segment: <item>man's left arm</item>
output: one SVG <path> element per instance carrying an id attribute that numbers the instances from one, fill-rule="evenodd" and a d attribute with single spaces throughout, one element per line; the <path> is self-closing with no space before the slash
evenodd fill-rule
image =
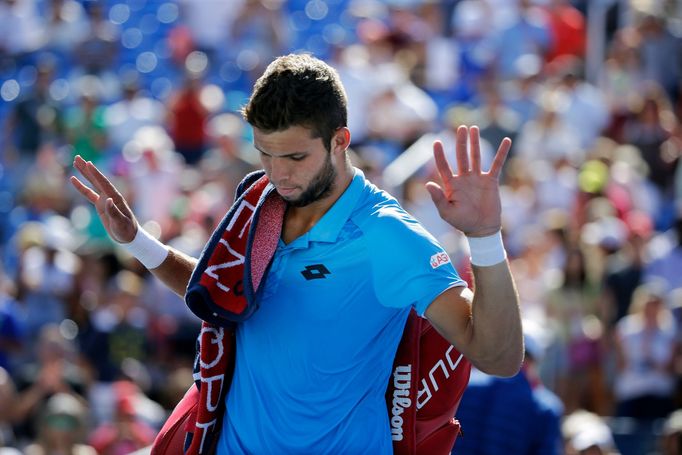
<path id="1" fill-rule="evenodd" d="M 479 131 L 477 127 L 467 128 L 462 126 L 457 131 L 456 157 L 458 173 L 454 175 L 446 158 L 440 141 L 434 144 L 434 156 L 441 179 L 440 184 L 429 182 L 427 187 L 442 218 L 467 236 L 471 250 L 474 281 L 474 291 L 464 287 L 453 287 L 440 294 L 428 307 L 425 314 L 434 327 L 479 369 L 487 373 L 502 376 L 513 376 L 518 372 L 523 360 L 523 339 L 518 296 L 502 244 L 501 233 L 501 209 L 498 179 L 511 144 L 510 139 L 505 139 L 500 146 L 488 172 L 481 172 L 480 165 Z"/>
<path id="2" fill-rule="evenodd" d="M 508 265 L 505 261 L 498 264 L 486 267 L 472 266 L 476 287 L 475 293 L 465 287 L 453 287 L 440 294 L 427 308 L 425 315 L 436 329 L 482 372 L 502 376 L 513 376 L 519 371 L 523 358 L 521 325 L 517 294 Z"/>

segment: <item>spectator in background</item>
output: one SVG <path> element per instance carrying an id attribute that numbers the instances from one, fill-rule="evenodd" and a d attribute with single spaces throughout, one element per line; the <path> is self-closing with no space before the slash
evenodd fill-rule
<path id="1" fill-rule="evenodd" d="M 21 244 L 17 285 L 18 293 L 17 298 L 20 304 L 27 333 L 37 333 L 45 324 L 59 324 L 67 314 L 67 300 L 74 288 L 74 277 L 79 263 L 77 258 L 68 250 L 64 237 L 59 235 L 54 226 L 50 226 L 46 223 L 35 222 L 23 224 L 19 235 Z M 36 340 L 29 340 L 31 348 Z"/>
<path id="2" fill-rule="evenodd" d="M 583 57 L 585 53 L 586 35 L 586 31 L 585 18 L 581 12 L 571 4 L 570 0 L 549 0 L 543 9 L 547 15 L 552 39 L 550 49 L 546 56 L 547 62 L 551 63 L 557 59 L 566 56 Z"/>
<path id="3" fill-rule="evenodd" d="M 148 312 L 141 304 L 139 299 L 143 283 L 140 277 L 128 270 L 121 270 L 110 282 L 107 290 L 107 298 L 102 301 L 99 307 L 92 311 L 89 326 L 82 330 L 79 336 L 80 349 L 88 363 L 94 383 L 89 388 L 89 398 L 96 423 L 108 422 L 112 420 L 115 408 L 115 397 L 113 393 L 115 381 L 124 377 L 124 367 L 127 359 L 135 359 L 145 365 L 149 357 L 150 341 L 147 336 Z"/>
<path id="4" fill-rule="evenodd" d="M 103 2 L 87 2 L 87 13 L 89 21 L 88 33 L 83 38 L 77 45 L 74 51 L 78 64 L 78 69 L 82 69 L 85 74 L 97 75 L 102 76 L 113 68 L 119 50 L 118 45 L 120 35 L 120 31 L 117 26 L 107 19 Z"/>
<path id="5" fill-rule="evenodd" d="M 51 57 L 44 57 L 39 60 L 36 68 L 37 72 L 35 84 L 24 93 L 13 107 L 4 126 L 4 138 L 3 143 L 7 145 L 2 157 L 8 168 L 8 177 L 11 181 L 10 188 L 16 190 L 22 187 L 25 178 L 31 166 L 34 165 L 41 147 L 52 142 L 57 142 L 62 132 L 62 106 L 52 96 L 49 89 L 54 77 L 54 62 Z"/>
<path id="6" fill-rule="evenodd" d="M 641 40 L 639 46 L 643 70 L 646 79 L 654 81 L 661 86 L 667 95 L 674 103 L 680 99 L 680 81 L 682 77 L 682 38 L 671 33 L 666 24 L 665 15 L 661 12 L 646 13 L 640 18 L 636 26 Z"/>
<path id="7" fill-rule="evenodd" d="M 461 102 L 474 104 L 478 102 L 478 83 L 481 78 L 497 75 L 490 70 L 494 68 L 495 53 L 493 47 L 494 35 L 498 30 L 494 23 L 498 16 L 492 13 L 493 8 L 485 2 L 470 0 L 458 1 L 453 10 L 452 23 L 455 52 L 455 65 L 454 70 L 456 79 L 450 88 L 451 94 L 450 102 Z M 440 62 L 435 62 L 431 65 L 440 67 Z"/>
<path id="8" fill-rule="evenodd" d="M 87 161 L 99 162 L 106 156 L 108 141 L 104 115 L 105 109 L 100 103 L 99 90 L 99 79 L 87 77 L 81 90 L 80 99 L 80 104 L 66 111 L 65 124 L 67 142 L 71 147 L 71 158 L 81 154 Z"/>
<path id="9" fill-rule="evenodd" d="M 372 92 L 366 106 L 365 115 L 368 141 L 384 156 L 377 157 L 380 163 L 385 166 L 422 135 L 431 130 L 438 117 L 438 107 L 434 100 L 411 80 L 411 65 L 394 57 L 399 52 L 410 53 L 411 37 L 398 29 L 393 29 L 379 20 L 366 20 L 358 25 L 358 32 L 367 52 L 366 68 L 374 74 L 370 78 Z"/>
<path id="10" fill-rule="evenodd" d="M 501 188 L 503 214 L 503 223 L 506 239 L 510 253 L 510 257 L 517 258 L 525 248 L 525 226 L 538 221 L 535 211 L 537 204 L 538 195 L 535 189 L 534 177 L 523 159 L 516 156 L 509 160 L 505 177 L 505 184 Z"/>
<path id="11" fill-rule="evenodd" d="M 634 291 L 642 282 L 646 260 L 645 249 L 651 235 L 653 228 L 650 218 L 642 212 L 633 212 L 627 217 L 629 230 L 627 238 L 622 248 L 614 255 L 606 266 L 602 283 L 602 292 L 600 298 L 604 310 L 602 319 L 609 334 L 614 327 L 616 323 L 628 314 Z"/>
<path id="12" fill-rule="evenodd" d="M 416 80 L 419 85 L 429 92 L 440 106 L 447 105 L 451 98 L 452 93 L 459 79 L 459 53 L 458 40 L 453 39 L 448 28 L 446 15 L 444 19 L 444 4 L 436 2 L 423 2 L 419 7 L 418 15 L 421 19 L 421 38 L 416 56 L 418 60 Z"/>
<path id="13" fill-rule="evenodd" d="M 515 152 L 526 162 L 545 161 L 551 164 L 561 161 L 568 161 L 572 164 L 579 164 L 584 157 L 584 151 L 580 145 L 577 132 L 571 124 L 561 117 L 561 101 L 557 98 L 556 93 L 546 93 L 542 100 L 541 108 L 535 120 L 528 121 L 521 129 L 519 133 Z"/>
<path id="14" fill-rule="evenodd" d="M 125 455 L 148 446 L 153 442 L 156 435 L 156 430 L 143 421 L 139 415 L 140 402 L 137 398 L 138 392 L 134 386 L 121 381 L 116 386 L 115 393 L 115 411 L 112 421 L 102 423 L 93 430 L 89 437 L 89 442 L 96 450 L 98 455 Z"/>
<path id="15" fill-rule="evenodd" d="M 251 148 L 246 146 L 243 137 L 244 123 L 240 117 L 232 113 L 223 113 L 212 118 L 208 125 L 209 137 L 211 146 L 199 166 L 207 181 L 217 181 L 224 190 L 223 194 L 235 195 L 237 186 L 243 176 L 257 169 L 254 163 L 244 159 L 252 152 Z M 225 212 L 219 211 L 217 216 Z M 227 203 L 222 207 L 227 209 Z M 251 153 L 252 158 L 255 153 Z"/>
<path id="16" fill-rule="evenodd" d="M 644 87 L 644 76 L 638 49 L 636 45 L 636 38 L 629 28 L 616 33 L 609 47 L 607 59 L 604 63 L 598 83 L 598 87 L 605 98 L 610 112 L 610 124 L 606 131 L 607 136 L 619 142 L 624 142 L 624 125 L 629 116 L 632 101 Z"/>
<path id="17" fill-rule="evenodd" d="M 378 88 L 381 84 L 380 75 L 371 69 L 370 58 L 370 49 L 362 42 L 345 47 L 335 47 L 332 62 L 338 69 L 339 74 L 348 94 L 349 127 L 354 133 L 353 143 L 358 147 L 370 140 L 370 131 L 368 125 L 369 116 L 368 111 Z"/>
<path id="18" fill-rule="evenodd" d="M 493 61 L 498 77 L 502 80 L 508 80 L 514 77 L 516 73 L 515 65 L 518 58 L 527 54 L 536 55 L 544 61 L 552 45 L 552 37 L 547 15 L 533 4 L 532 0 L 520 0 L 518 4 L 518 14 L 514 21 L 492 37 L 495 56 Z"/>
<path id="19" fill-rule="evenodd" d="M 565 455 L 619 455 L 620 453 L 616 447 L 613 434 L 606 421 L 601 417 L 594 413 L 582 410 L 578 410 L 566 416 L 562 422 L 561 429 L 565 442 Z"/>
<path id="20" fill-rule="evenodd" d="M 464 437 L 458 438 L 453 451 L 453 455 L 558 455 L 563 453 L 560 423 L 564 408 L 558 397 L 541 383 L 536 364 L 543 357 L 544 345 L 543 334 L 540 327 L 526 320 L 524 326 L 525 358 L 521 371 L 515 376 L 510 378 L 501 378 L 487 375 L 473 368 L 471 378 L 458 409 L 456 417 L 461 422 Z"/>
<path id="21" fill-rule="evenodd" d="M 553 89 L 558 99 L 559 107 L 559 114 L 564 122 L 574 129 L 579 146 L 583 150 L 591 148 L 595 143 L 595 141 L 609 124 L 609 112 L 607 103 L 604 97 L 598 89 L 584 78 L 582 74 L 582 63 L 578 59 L 568 56 L 554 63 L 559 67 L 556 84 Z"/>
<path id="22" fill-rule="evenodd" d="M 563 270 L 561 286 L 550 295 L 550 312 L 552 321 L 557 321 L 560 327 L 561 347 L 548 360 L 559 366 L 559 380 L 560 388 L 552 388 L 560 391 L 561 397 L 569 413 L 579 409 L 585 409 L 602 414 L 608 411 L 605 400 L 606 396 L 603 367 L 602 340 L 603 328 L 597 316 L 597 304 L 598 286 L 588 274 L 585 255 L 581 249 L 574 247 L 568 250 Z"/>
<path id="23" fill-rule="evenodd" d="M 133 139 L 128 157 L 132 164 L 127 177 L 132 196 L 133 204 L 143 222 L 153 221 L 159 224 L 163 233 L 169 222 L 171 204 L 178 198 L 180 190 L 180 178 L 183 167 L 183 158 L 175 151 L 173 141 L 161 127 L 141 127 Z"/>
<path id="24" fill-rule="evenodd" d="M 350 121 L 352 127 L 358 127 L 359 144 L 366 138 L 372 143 L 373 147 L 382 149 L 389 161 L 399 154 L 425 131 L 429 130 L 428 121 L 436 119 L 438 108 L 434 99 L 423 90 L 419 71 L 423 61 L 421 39 L 429 30 L 423 19 L 414 15 L 412 6 L 389 5 L 381 13 L 362 20 L 357 24 L 357 36 L 360 43 L 339 54 L 344 79 L 350 82 L 350 95 L 365 97 L 351 102 L 351 115 L 360 115 Z M 406 127 L 402 132 L 395 122 L 403 122 Z"/>
<path id="25" fill-rule="evenodd" d="M 511 80 L 501 85 L 501 95 L 504 100 L 505 105 L 512 109 L 519 115 L 520 127 L 535 119 L 541 109 L 540 102 L 543 89 L 542 81 L 540 76 L 542 65 L 540 58 L 535 55 L 527 54 L 520 57 L 515 64 L 516 68 L 516 76 Z"/>
<path id="26" fill-rule="evenodd" d="M 624 127 L 624 138 L 626 142 L 635 146 L 641 151 L 642 157 L 650 169 L 648 178 L 656 185 L 660 196 L 665 202 L 672 197 L 672 189 L 676 164 L 678 157 L 674 155 L 668 156 L 663 153 L 662 146 L 669 138 L 677 123 L 673 113 L 670 108 L 670 103 L 664 91 L 657 84 L 647 83 L 636 100 L 630 117 Z M 658 214 L 657 222 L 662 214 Z"/>
<path id="27" fill-rule="evenodd" d="M 167 127 L 168 133 L 174 144 L 175 150 L 184 158 L 186 165 L 195 166 L 202 158 L 206 148 L 206 124 L 210 113 L 202 100 L 202 89 L 204 85 L 200 74 L 188 71 L 180 88 L 169 96 L 167 103 Z"/>
<path id="28" fill-rule="evenodd" d="M 283 53 L 288 47 L 289 33 L 285 16 L 282 11 L 284 0 L 244 0 L 240 7 L 234 8 L 238 11 L 231 29 L 231 39 L 234 44 L 233 49 L 229 50 L 230 54 L 235 56 L 236 60 L 242 62 L 248 71 L 248 81 L 253 82 L 263 72 L 270 61 Z"/>
<path id="29" fill-rule="evenodd" d="M 654 284 L 642 284 L 634 293 L 629 315 L 624 318 L 617 324 L 615 336 L 615 345 L 618 363 L 618 370 L 615 383 L 616 415 L 636 418 L 645 421 L 667 416 L 673 409 L 673 395 L 675 384 L 672 369 L 677 340 L 675 323 L 669 310 L 666 306 L 662 289 Z"/>
<path id="30" fill-rule="evenodd" d="M 0 28 L 3 32 L 0 36 L 0 60 L 6 60 L 8 64 L 15 62 L 26 63 L 30 54 L 41 48 L 45 43 L 43 20 L 40 16 L 37 2 L 33 0 L 3 0 L 0 4 Z"/>
<path id="31" fill-rule="evenodd" d="M 129 73 L 122 77 L 121 83 L 122 89 L 122 99 L 108 106 L 104 115 L 106 130 L 111 143 L 112 150 L 116 153 L 120 152 L 129 141 L 133 139 L 139 129 L 146 126 L 161 126 L 166 116 L 166 105 L 144 93 L 140 88 L 139 74 Z"/>
<path id="32" fill-rule="evenodd" d="M 568 158 L 561 158 L 554 161 L 539 161 L 532 164 L 535 182 L 535 191 L 537 195 L 537 205 L 534 209 L 536 213 L 543 217 L 554 212 L 568 214 L 574 208 L 576 199 L 579 192 L 577 177 L 578 173 L 575 167 Z"/>
<path id="33" fill-rule="evenodd" d="M 225 43 L 230 42 L 231 31 L 236 17 L 245 1 L 246 0 L 234 0 L 229 2 L 198 0 L 180 0 L 179 3 L 182 22 L 188 28 L 193 48 L 203 52 L 208 56 L 210 62 L 214 62 L 225 47 Z"/>
<path id="34" fill-rule="evenodd" d="M 639 149 L 632 144 L 614 146 L 604 157 L 609 166 L 609 176 L 607 185 L 605 189 L 605 193 L 616 209 L 618 216 L 622 219 L 634 230 L 640 229 L 635 225 L 640 224 L 648 225 L 649 234 L 653 233 L 655 219 L 661 211 L 663 203 L 655 186 L 647 176 L 649 171 Z M 604 142 L 610 141 L 604 138 Z"/>
<path id="35" fill-rule="evenodd" d="M 81 327 L 86 327 L 90 316 L 90 312 L 94 310 L 106 296 L 105 289 L 110 280 L 123 266 L 120 259 L 106 248 L 94 242 L 82 245 L 77 251 L 81 260 L 81 266 L 74 278 L 74 292 L 75 302 L 71 318 Z"/>
<path id="36" fill-rule="evenodd" d="M 655 257 L 645 266 L 643 282 L 656 281 L 662 281 L 667 290 L 682 288 L 682 255 L 682 210 L 678 215 L 673 227 L 660 236 L 668 239 L 659 239 L 666 241 L 666 245 L 662 247 Z"/>
<path id="37" fill-rule="evenodd" d="M 58 393 L 48 399 L 44 404 L 39 419 L 39 428 L 38 439 L 25 448 L 25 455 L 50 455 L 54 454 L 75 455 L 96 455 L 93 447 L 83 444 L 85 437 L 87 413 L 87 406 L 74 396 L 64 393 Z"/>
<path id="38" fill-rule="evenodd" d="M 86 389 L 88 378 L 77 362 L 77 354 L 75 344 L 63 336 L 58 325 L 54 324 L 45 326 L 40 332 L 35 360 L 24 363 L 15 375 L 18 394 L 16 404 L 12 412 L 14 421 L 17 425 L 17 438 L 25 442 L 32 440 L 39 434 L 43 422 L 41 418 L 44 410 L 42 406 L 52 397 L 57 394 L 66 394 L 72 396 L 79 403 L 85 402 Z"/>
<path id="39" fill-rule="evenodd" d="M 45 27 L 46 29 L 46 47 L 51 50 L 59 54 L 60 58 L 66 59 L 71 64 L 72 58 L 71 50 L 86 38 L 89 30 L 88 21 L 85 10 L 80 2 L 73 0 L 48 0 L 48 9 Z"/>
<path id="40" fill-rule="evenodd" d="M 539 324 L 546 324 L 548 319 L 548 300 L 556 285 L 556 277 L 560 270 L 553 262 L 552 252 L 548 245 L 550 238 L 544 226 L 539 223 L 535 223 L 522 227 L 521 249 L 515 257 L 510 260 L 511 267 L 515 277 L 519 295 L 525 296 L 520 303 L 524 318 Z"/>
<path id="41" fill-rule="evenodd" d="M 490 84 L 485 84 L 481 89 L 481 97 L 483 101 L 482 105 L 476 111 L 477 122 L 480 126 L 480 132 L 481 138 L 485 140 L 490 144 L 497 144 L 507 136 L 514 142 L 521 125 L 521 118 L 519 114 L 509 107 L 505 105 L 501 96 L 500 89 L 496 85 Z"/>
<path id="42" fill-rule="evenodd" d="M 431 130 L 438 114 L 438 108 L 431 98 L 421 89 L 412 83 L 403 69 L 397 67 L 386 73 L 385 85 L 379 89 L 369 107 L 368 118 L 368 125 L 372 136 L 377 140 L 386 143 L 388 156 L 387 164 L 398 154 L 423 134 Z"/>

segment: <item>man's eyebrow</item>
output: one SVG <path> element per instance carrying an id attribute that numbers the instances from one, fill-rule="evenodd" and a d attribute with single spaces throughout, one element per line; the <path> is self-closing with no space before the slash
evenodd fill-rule
<path id="1" fill-rule="evenodd" d="M 293 157 L 291 156 L 301 155 L 305 155 L 308 153 L 304 151 L 299 151 L 285 154 L 281 155 L 273 155 L 266 152 L 261 149 L 261 148 L 254 144 L 254 147 L 261 153 L 268 156 L 274 156 L 282 158 Z"/>

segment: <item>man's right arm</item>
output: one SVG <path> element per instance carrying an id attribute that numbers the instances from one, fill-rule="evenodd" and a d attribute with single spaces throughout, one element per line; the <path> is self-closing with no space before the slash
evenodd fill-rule
<path id="1" fill-rule="evenodd" d="M 169 248 L 167 258 L 156 268 L 149 269 L 152 274 L 161 281 L 169 288 L 179 296 L 184 297 L 192 273 L 197 264 L 198 260 L 175 249 Z"/>
<path id="2" fill-rule="evenodd" d="M 154 275 L 173 291 L 180 296 L 184 295 L 192 273 L 198 261 L 194 258 L 174 249 L 162 244 L 144 231 L 136 219 L 127 202 L 107 177 L 91 162 L 83 160 L 79 155 L 75 157 L 74 166 L 91 186 L 86 185 L 76 176 L 71 176 L 71 182 L 78 191 L 95 206 L 100 219 L 110 237 L 142 263 Z"/>

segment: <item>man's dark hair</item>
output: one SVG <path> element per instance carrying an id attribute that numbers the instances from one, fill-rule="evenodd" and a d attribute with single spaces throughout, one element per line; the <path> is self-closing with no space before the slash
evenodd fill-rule
<path id="1" fill-rule="evenodd" d="M 267 133 L 279 131 L 295 126 L 302 126 L 312 130 L 312 137 L 321 137 L 326 148 L 330 150 L 331 139 L 336 130 L 347 125 L 347 103 L 345 91 L 338 75 L 334 69 L 322 61 L 306 54 L 291 54 L 276 58 L 267 68 L 264 73 L 256 82 L 248 104 L 241 110 L 245 120 L 254 127 Z"/>

